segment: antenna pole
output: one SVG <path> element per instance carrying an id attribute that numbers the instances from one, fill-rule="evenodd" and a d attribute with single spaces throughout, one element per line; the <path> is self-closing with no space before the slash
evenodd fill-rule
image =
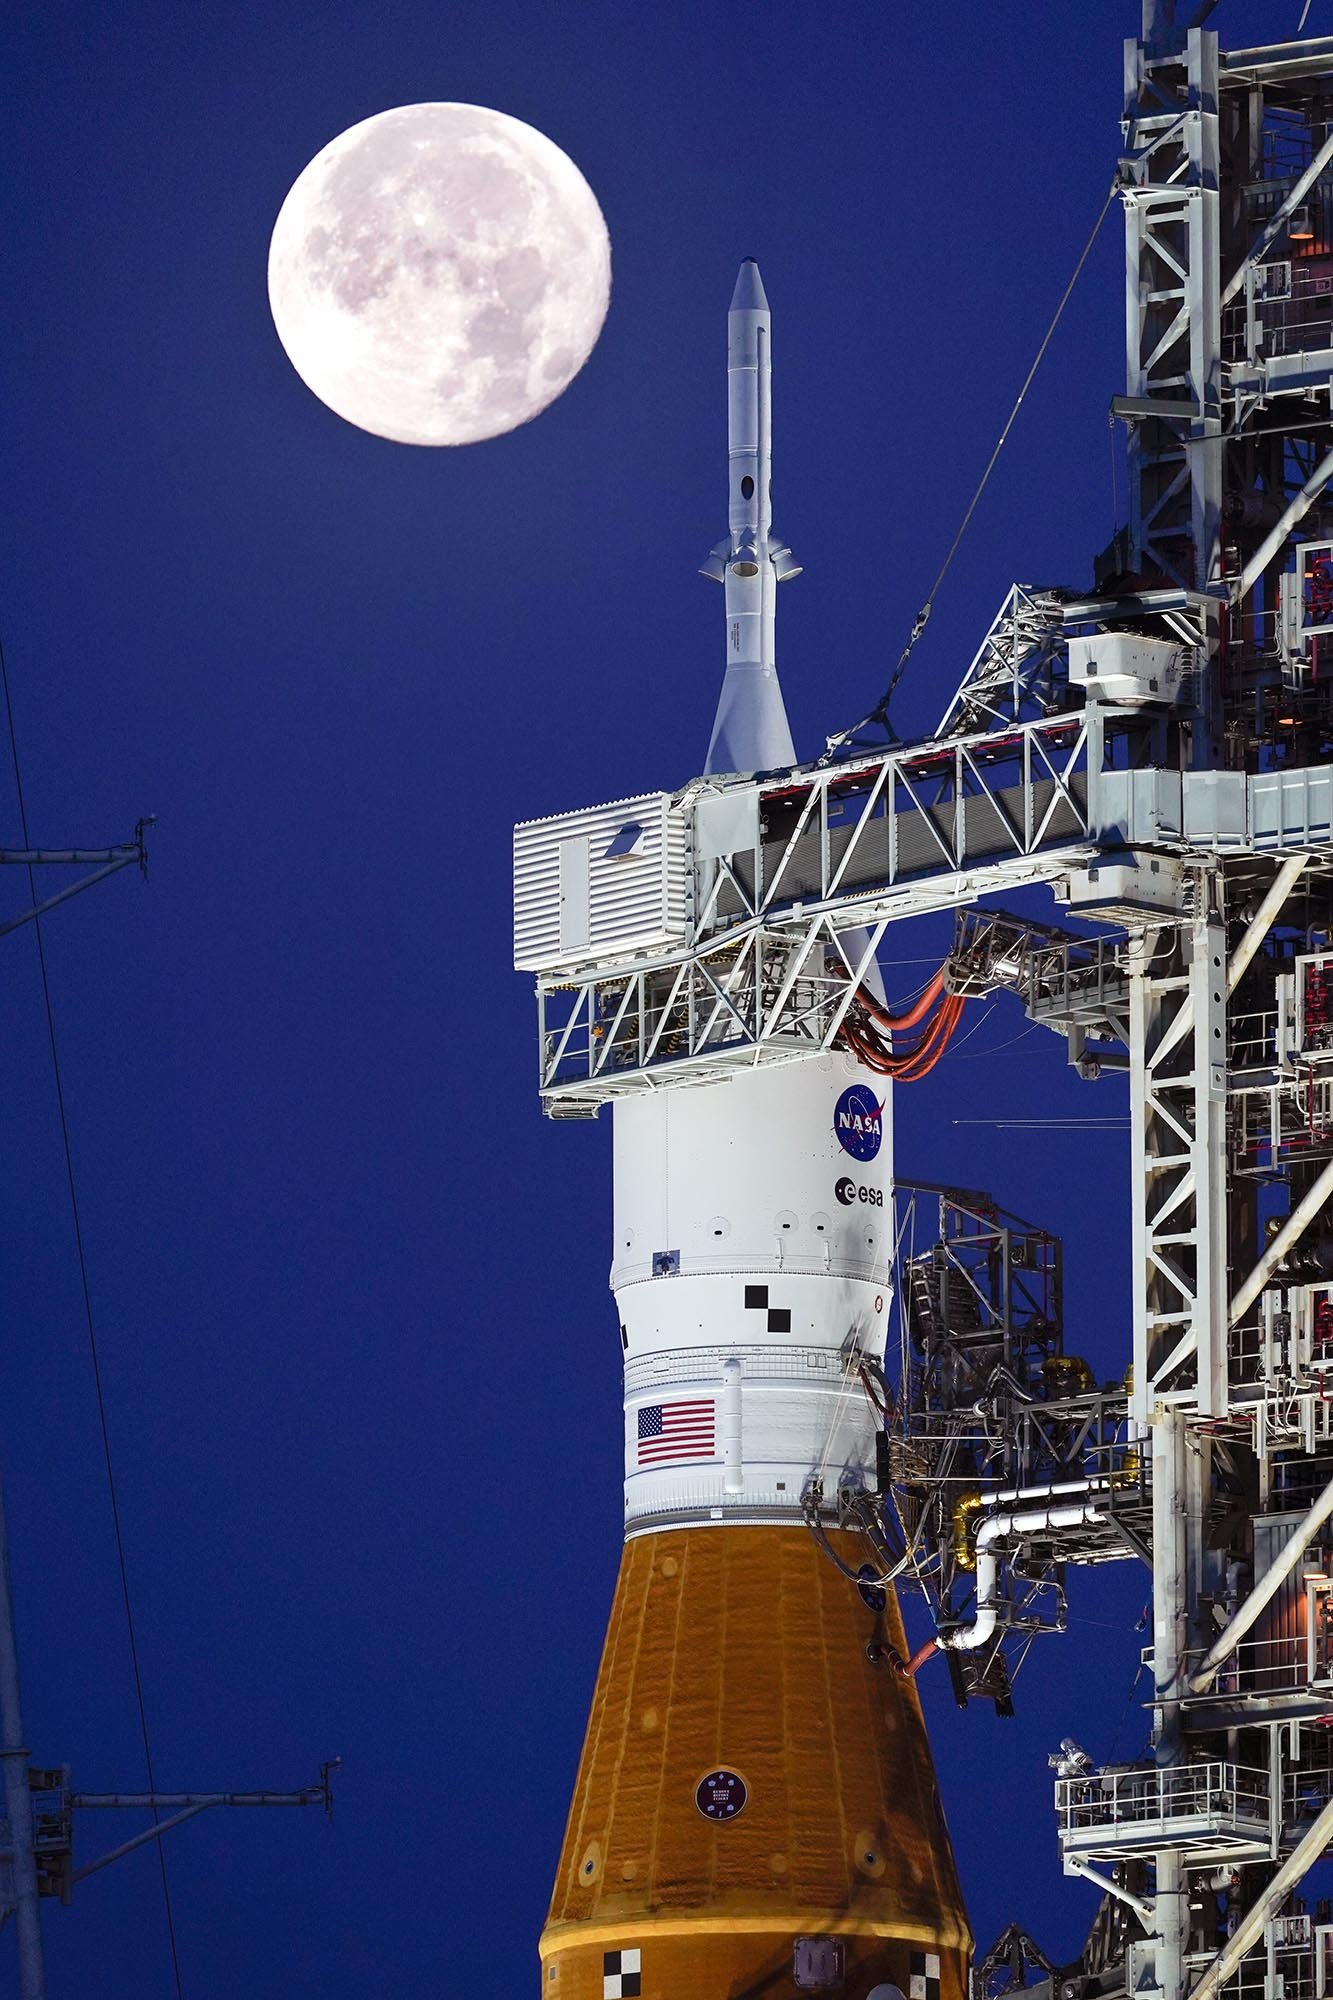
<path id="1" fill-rule="evenodd" d="M 13 1903 L 18 1947 L 20 2000 L 45 2000 L 46 1991 L 37 1877 L 33 1843 L 31 1794 L 29 1783 L 29 1755 L 23 1727 L 3 1491 L 0 1484 L 0 1759 L 3 1763 L 4 1799 L 10 1834 Z"/>

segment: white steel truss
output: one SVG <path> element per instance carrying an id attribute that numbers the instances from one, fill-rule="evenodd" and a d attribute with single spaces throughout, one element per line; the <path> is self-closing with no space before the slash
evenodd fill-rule
<path id="1" fill-rule="evenodd" d="M 1185 1400 L 1209 1419 L 1228 1414 L 1226 1183 L 1226 938 L 1212 878 L 1201 870 L 1197 890 L 1206 907 L 1189 924 L 1183 964 L 1159 974 L 1152 969 L 1160 938 L 1146 933 L 1129 974 L 1130 1023 L 1131 1145 L 1139 1165 L 1131 1189 L 1134 1274 L 1134 1415 L 1143 1422 L 1160 1402 Z"/>
<path id="2" fill-rule="evenodd" d="M 1062 704 L 1055 674 L 1062 655 L 1064 609 L 1061 595 L 1014 584 L 934 732 L 937 738 L 973 733 L 1015 721 L 1044 717 Z"/>
<path id="3" fill-rule="evenodd" d="M 1127 44 L 1121 185 L 1126 210 L 1128 383 L 1126 413 L 1133 418 L 1130 447 L 1130 567 L 1160 570 L 1186 588 L 1206 589 L 1218 581 L 1210 572 L 1220 513 L 1220 349 L 1218 64 L 1216 35 L 1194 28 L 1182 53 L 1154 54 L 1142 43 Z"/>

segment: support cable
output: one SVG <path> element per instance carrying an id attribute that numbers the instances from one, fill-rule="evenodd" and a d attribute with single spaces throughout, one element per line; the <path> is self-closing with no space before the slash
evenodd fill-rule
<path id="1" fill-rule="evenodd" d="M 1018 1033 L 999 1043 L 994 1044 L 956 1059 L 972 1061 L 987 1059 L 992 1056 L 1006 1051 L 1040 1031 L 1043 1024 L 1039 1022 L 1033 1022 Z"/>
<path id="2" fill-rule="evenodd" d="M 1130 1130 L 1130 1118 L 1110 1114 L 1067 1117 L 1022 1116 L 1000 1117 L 973 1117 L 950 1120 L 953 1126 L 985 1126 L 1008 1129 L 1052 1130 L 1058 1129 L 1085 1130 L 1112 1134 Z"/>
<path id="3" fill-rule="evenodd" d="M 977 1018 L 965 1032 L 952 1040 L 949 1053 L 949 1060 L 957 1059 L 959 1049 L 993 1019 L 997 1004 L 993 1001 L 979 1013 Z M 984 1056 L 988 1051 L 984 1050 L 978 1053 Z"/>
<path id="4" fill-rule="evenodd" d="M 148 1790 L 156 1791 L 151 1743 L 112 1452 L 97 1337 L 84 1244 L 58 1044 L 40 918 L 33 925 L 63 1149 L 66 1176 L 111 1513 Z M 6 657 L 0 640 L 0 672 L 21 832 L 25 848 L 31 846 Z M 176 2000 L 184 1999 L 166 1854 L 159 1839 L 157 1846 L 164 1908 Z M 30 898 L 36 905 L 37 887 L 32 863 L 27 864 Z M 157 1807 L 152 1808 L 155 1825 L 159 1818 Z"/>
<path id="5" fill-rule="evenodd" d="M 959 525 L 916 618 L 906 644 L 894 668 L 886 690 L 874 708 L 850 728 L 826 739 L 826 748 L 815 764 L 816 769 L 828 763 L 843 746 L 853 742 L 867 726 L 878 724 L 893 742 L 897 740 L 889 718 L 889 707 L 914 650 L 932 614 L 935 599 L 975 513 L 996 464 L 1096 240 L 1119 187 L 1118 175 L 1113 181 L 1062 294 Z"/>

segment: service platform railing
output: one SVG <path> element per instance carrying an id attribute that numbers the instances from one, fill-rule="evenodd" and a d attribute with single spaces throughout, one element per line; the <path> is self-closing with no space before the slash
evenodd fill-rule
<path id="1" fill-rule="evenodd" d="M 1257 1860 L 1270 1856 L 1272 1842 L 1268 1775 L 1263 1771 L 1225 1762 L 1208 1762 L 1165 1767 L 1119 1767 L 1056 1781 L 1056 1806 L 1062 1855 L 1069 1858 L 1118 1860 L 1167 1849 L 1179 1849 L 1198 1859 Z"/>
<path id="2" fill-rule="evenodd" d="M 1327 349 L 1333 345 L 1333 280 L 1323 263 L 1297 259 L 1247 267 L 1245 296 L 1224 310 L 1222 317 L 1222 347 L 1224 361 L 1253 361 Z"/>
<path id="3" fill-rule="evenodd" d="M 1315 1922 L 1308 1912 L 1298 1911 L 1272 1919 L 1266 1926 L 1263 1940 L 1242 1959 L 1235 1973 L 1219 1989 L 1218 2000 L 1324 2000 L 1333 1990 L 1333 1926 Z M 1187 1971 L 1204 1972 L 1211 1954 L 1191 1954 L 1186 1961 Z"/>

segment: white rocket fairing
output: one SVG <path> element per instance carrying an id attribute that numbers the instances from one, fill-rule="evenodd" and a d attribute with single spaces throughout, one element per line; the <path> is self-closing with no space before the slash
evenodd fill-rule
<path id="1" fill-rule="evenodd" d="M 752 1072 L 723 1083 L 648 1093 L 617 1105 L 614 1122 L 615 1249 L 611 1279 L 620 1317 L 625 1370 L 627 1533 L 708 1520 L 774 1521 L 799 1517 L 811 1479 L 860 1487 L 872 1481 L 875 1424 L 856 1369 L 883 1359 L 890 1260 L 891 1195 L 888 1085 L 842 1054 Z M 749 772 L 793 763 L 795 752 L 775 663 L 774 596 L 777 582 L 798 572 L 789 552 L 771 533 L 771 314 L 757 264 L 749 258 L 740 267 L 728 315 L 729 538 L 715 549 L 703 573 L 722 577 L 726 594 L 727 660 L 706 766 L 707 772 Z"/>
<path id="2" fill-rule="evenodd" d="M 613 1286 L 624 1359 L 626 1549 L 541 1955 L 548 2000 L 679 2000 L 684 1994 L 785 1997 L 813 1987 L 864 2000 L 963 2000 L 968 1938 L 913 1685 L 871 1660 L 892 1658 L 905 1644 L 892 1590 L 856 1591 L 846 1578 L 875 1551 L 830 1524 L 841 1489 L 874 1490 L 877 1420 L 864 1380 L 882 1364 L 893 1244 L 888 1083 L 843 1052 L 640 1091 L 615 1103 Z M 770 318 L 757 266 L 746 260 L 728 318 L 730 531 L 705 568 L 726 586 L 727 665 L 707 762 L 709 773 L 755 772 L 795 761 L 774 655 L 773 590 L 796 566 L 770 533 Z M 845 1573 L 826 1560 L 805 1522 L 817 1510 Z M 561 858 L 561 911 L 570 905 L 571 866 Z"/>
<path id="3" fill-rule="evenodd" d="M 727 1083 L 643 1094 L 617 1105 L 614 1116 L 615 1253 L 611 1277 L 620 1320 L 625 1376 L 627 1533 L 700 1522 L 800 1520 L 803 1495 L 815 1476 L 830 1490 L 873 1483 L 875 1420 L 857 1373 L 862 1361 L 882 1361 L 891 1248 L 890 1160 L 887 1087 L 844 1055 L 751 1072 Z"/>

